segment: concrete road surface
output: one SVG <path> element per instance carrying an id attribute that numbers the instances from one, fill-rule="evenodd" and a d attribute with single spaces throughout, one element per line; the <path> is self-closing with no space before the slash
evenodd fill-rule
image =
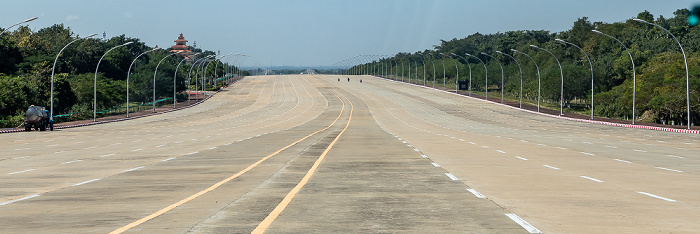
<path id="1" fill-rule="evenodd" d="M 387 232 L 456 233 L 620 233 L 694 232 L 700 229 L 700 136 L 580 123 L 533 114 L 453 94 L 367 76 L 345 76 L 317 75 L 247 77 L 197 107 L 134 120 L 47 132 L 0 134 L 0 233 L 113 233 L 128 232 L 157 233 L 236 233 L 261 232 L 276 233 Z"/>

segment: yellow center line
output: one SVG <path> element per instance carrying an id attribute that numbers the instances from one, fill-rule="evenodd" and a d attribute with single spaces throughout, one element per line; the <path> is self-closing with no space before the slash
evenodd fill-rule
<path id="1" fill-rule="evenodd" d="M 254 229 L 251 233 L 257 234 L 264 233 L 281 213 L 290 203 L 296 195 L 308 182 L 327 154 L 345 131 L 346 131 L 350 124 L 352 117 L 354 107 L 352 103 L 349 99 L 343 95 L 338 93 L 346 99 L 347 99 L 351 106 L 350 115 L 347 123 L 345 127 L 335 138 L 320 156 L 302 179 L 285 197 L 265 219 Z"/>
<path id="2" fill-rule="evenodd" d="M 340 112 L 336 119 L 331 124 L 324 128 L 308 135 L 282 148 L 252 164 L 243 170 L 197 193 L 179 201 L 143 218 L 110 232 L 110 234 L 116 234 L 121 233 L 146 222 L 163 214 L 179 206 L 197 198 L 213 190 L 230 181 L 251 170 L 263 162 L 272 157 L 293 146 L 318 133 L 326 130 L 333 126 L 340 118 L 345 108 L 345 104 L 339 96 L 333 93 L 342 103 L 342 107 Z"/>

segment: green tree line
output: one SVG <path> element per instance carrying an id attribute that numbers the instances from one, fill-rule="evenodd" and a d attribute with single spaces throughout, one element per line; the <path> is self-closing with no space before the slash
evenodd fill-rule
<path id="1" fill-rule="evenodd" d="M 476 33 L 461 39 L 443 40 L 431 50 L 403 53 L 354 66 L 349 71 L 384 74 L 386 70 L 390 78 L 407 79 L 409 66 L 413 82 L 423 83 L 424 75 L 429 86 L 434 79 L 439 87 L 446 83 L 447 88 L 455 88 L 457 69 L 459 69 L 459 81 L 469 81 L 469 65 L 471 69 L 471 85 L 473 92 L 483 95 L 487 87 L 490 95 L 497 95 L 494 91 L 502 88 L 508 98 L 517 99 L 520 94 L 520 72 L 514 60 L 495 51 L 499 51 L 513 56 L 522 67 L 523 100 L 535 103 L 538 95 L 538 75 L 532 60 L 521 54 L 515 53 L 511 49 L 530 55 L 538 65 L 541 77 L 541 96 L 546 105 L 558 109 L 561 95 L 561 80 L 560 69 L 555 58 L 548 53 L 530 46 L 534 45 L 547 50 L 556 56 L 562 67 L 564 79 L 564 106 L 566 111 L 590 114 L 591 96 L 591 72 L 588 60 L 578 48 L 554 40 L 559 39 L 578 45 L 589 55 L 592 63 L 594 80 L 593 91 L 595 115 L 612 118 L 631 119 L 667 124 L 687 124 L 685 67 L 683 57 L 678 45 L 668 33 L 651 25 L 629 20 L 614 23 L 592 22 L 585 16 L 576 20 L 570 30 L 556 33 L 542 30 L 526 30 L 489 34 Z M 690 77 L 689 85 L 691 117 L 696 126 L 700 118 L 700 28 L 688 26 L 687 21 L 691 11 L 679 8 L 671 18 L 655 17 L 647 11 L 639 13 L 636 18 L 657 24 L 667 29 L 678 38 L 686 52 Z M 626 50 L 616 41 L 608 37 L 594 33 L 593 28 L 618 39 L 630 50 L 636 69 L 636 116 L 632 116 L 633 82 L 632 63 Z M 484 62 L 488 70 L 488 88 L 486 84 L 484 68 L 480 61 L 465 54 L 475 55 Z M 501 69 L 498 63 L 488 56 L 483 56 L 482 52 L 494 57 L 502 64 L 505 81 L 501 84 Z M 446 78 L 443 82 L 443 63 Z"/>
<path id="2" fill-rule="evenodd" d="M 127 42 L 133 42 L 132 44 L 112 50 L 101 62 L 97 76 L 97 111 L 122 108 L 126 105 L 126 90 L 127 70 L 136 56 L 153 48 L 148 46 L 137 38 L 131 38 L 124 35 L 120 35 L 107 39 L 98 39 L 90 38 L 77 41 L 66 48 L 58 59 L 55 67 L 54 86 L 54 116 L 69 114 L 68 118 L 56 118 L 57 122 L 70 119 L 83 119 L 92 117 L 95 71 L 97 63 L 107 50 Z M 16 127 L 23 122 L 24 113 L 29 105 L 44 106 L 48 108 L 50 104 L 51 76 L 54 59 L 61 48 L 79 36 L 61 23 L 34 32 L 26 26 L 0 36 L 0 127 Z M 134 64 L 129 79 L 130 102 L 134 104 L 152 102 L 154 71 L 159 61 L 170 53 L 166 48 L 142 55 Z M 172 98 L 174 85 L 179 99 L 187 98 L 184 93 L 188 88 L 195 89 L 195 85 L 198 81 L 201 88 L 201 80 L 187 79 L 191 63 L 183 62 L 178 69 L 175 84 L 173 83 L 176 67 L 184 57 L 179 54 L 165 59 L 158 68 L 156 79 L 156 98 Z M 213 77 L 215 67 L 218 78 L 224 76 L 224 67 L 230 67 L 222 62 L 211 62 L 204 68 L 206 77 Z M 216 54 L 213 52 L 191 47 L 194 52 L 200 52 L 197 58 Z M 219 86 L 210 84 L 206 88 Z M 237 68 L 230 65 L 236 73 Z M 195 75 L 193 71 L 190 77 Z"/>

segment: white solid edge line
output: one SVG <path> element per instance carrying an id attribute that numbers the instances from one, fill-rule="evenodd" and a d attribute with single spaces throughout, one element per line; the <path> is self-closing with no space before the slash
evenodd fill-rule
<path id="1" fill-rule="evenodd" d="M 485 196 L 479 192 L 474 189 L 465 189 L 468 191 L 478 198 L 486 198 L 486 196 Z"/>
<path id="2" fill-rule="evenodd" d="M 505 215 L 518 224 L 530 233 L 542 233 L 541 231 L 530 224 L 515 214 L 505 214 Z"/>
<path id="3" fill-rule="evenodd" d="M 451 179 L 455 181 L 460 179 L 458 179 L 458 178 L 450 173 L 446 173 L 444 174 L 450 178 Z"/>
<path id="4" fill-rule="evenodd" d="M 597 182 L 604 182 L 604 181 L 589 177 L 585 176 L 579 176 L 582 178 Z"/>
<path id="5" fill-rule="evenodd" d="M 39 194 L 34 194 L 36 195 L 32 195 L 25 197 L 13 200 L 2 203 L 0 203 L 0 207 L 1 206 L 9 204 L 16 202 L 17 202 L 28 199 L 40 196 Z"/>
<path id="6" fill-rule="evenodd" d="M 644 192 L 638 191 L 637 192 L 637 193 L 645 195 L 656 198 L 667 201 L 672 202 L 678 202 L 675 200 L 667 198 L 652 194 Z"/>

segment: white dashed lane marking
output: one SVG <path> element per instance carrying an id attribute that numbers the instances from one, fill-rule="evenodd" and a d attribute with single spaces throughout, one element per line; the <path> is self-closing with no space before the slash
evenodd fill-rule
<path id="1" fill-rule="evenodd" d="M 478 198 L 485 198 L 487 197 L 477 191 L 473 189 L 465 189 L 468 191 Z"/>
<path id="2" fill-rule="evenodd" d="M 604 181 L 593 178 L 586 176 L 579 176 L 582 178 L 597 182 L 604 182 Z"/>
<path id="3" fill-rule="evenodd" d="M 632 163 L 632 162 L 624 160 L 618 159 L 613 159 L 613 160 L 626 163 Z"/>
<path id="4" fill-rule="evenodd" d="M 138 167 L 127 170 L 124 172 L 129 172 L 137 170 L 144 168 L 146 167 L 144 166 L 140 166 L 142 167 Z"/>
<path id="5" fill-rule="evenodd" d="M 445 175 L 449 177 L 451 180 L 455 181 L 459 180 L 458 178 L 450 173 L 445 173 Z"/>
<path id="6" fill-rule="evenodd" d="M 676 200 L 671 199 L 667 198 L 652 194 L 644 192 L 638 191 L 637 192 L 637 193 L 645 195 L 659 199 L 672 202 L 676 202 Z"/>
<path id="7" fill-rule="evenodd" d="M 72 160 L 74 161 L 69 161 L 61 163 L 59 163 L 63 165 L 77 162 L 84 161 L 82 160 Z"/>
<path id="8" fill-rule="evenodd" d="M 134 149 L 136 150 L 132 150 L 132 152 L 135 152 L 143 150 L 144 149 Z"/>
<path id="9" fill-rule="evenodd" d="M 542 233 L 541 231 L 530 224 L 515 214 L 505 214 L 505 215 L 518 224 L 530 233 Z"/>
<path id="10" fill-rule="evenodd" d="M 2 203 L 0 203 L 0 206 L 2 206 L 13 203 L 18 202 L 20 201 L 29 199 L 40 196 L 41 195 L 35 194 L 37 195 L 32 195 L 25 197 L 9 201 Z"/>
<path id="11" fill-rule="evenodd" d="M 6 174 L 11 175 L 17 174 L 33 171 L 37 169 L 29 169 L 27 170 L 19 171 L 8 173 Z"/>
<path id="12" fill-rule="evenodd" d="M 686 157 L 671 155 L 667 155 L 665 156 L 676 158 L 681 158 L 682 159 Z"/>
<path id="13" fill-rule="evenodd" d="M 72 185 L 73 186 L 78 186 L 93 182 L 101 180 L 101 178 L 97 178 L 99 179 L 95 179 L 86 181 Z"/>
<path id="14" fill-rule="evenodd" d="M 496 150 L 497 152 L 505 154 L 507 152 L 505 152 L 501 150 Z"/>
<path id="15" fill-rule="evenodd" d="M 116 155 L 117 154 L 112 153 L 114 154 L 108 154 L 100 156 L 101 157 L 108 157 Z"/>
<path id="16" fill-rule="evenodd" d="M 527 161 L 529 159 L 525 158 L 519 156 L 515 156 L 515 158 L 516 158 Z"/>
<path id="17" fill-rule="evenodd" d="M 435 167 L 440 167 L 440 165 L 434 162 L 431 162 L 431 164 Z"/>
<path id="18" fill-rule="evenodd" d="M 542 165 L 545 167 L 550 168 L 556 170 L 562 170 L 559 168 L 547 165 Z"/>
<path id="19" fill-rule="evenodd" d="M 583 152 L 579 152 L 582 154 L 588 155 L 591 156 L 595 156 L 595 154 L 591 153 Z"/>
<path id="20" fill-rule="evenodd" d="M 655 167 L 658 169 L 666 170 L 676 172 L 682 173 L 683 171 L 672 169 L 661 167 Z"/>

